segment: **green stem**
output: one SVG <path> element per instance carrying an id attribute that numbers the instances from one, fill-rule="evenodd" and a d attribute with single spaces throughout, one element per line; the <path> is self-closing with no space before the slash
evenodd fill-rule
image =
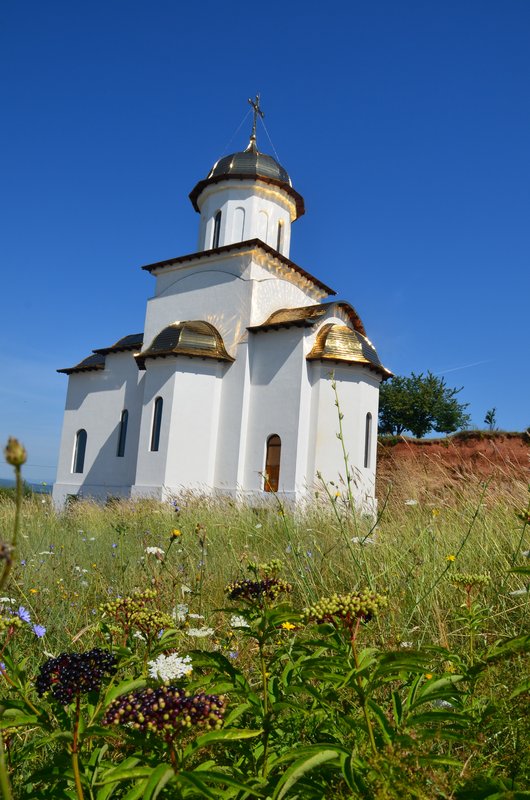
<path id="1" fill-rule="evenodd" d="M 356 675 L 356 679 L 359 690 L 359 694 L 361 698 L 361 704 L 366 724 L 371 749 L 374 756 L 377 755 L 377 747 L 374 734 L 373 727 L 369 712 L 366 694 L 364 693 L 363 681 L 359 671 L 359 664 L 355 641 L 361 620 L 358 619 L 356 625 L 355 630 L 351 638 L 351 646 L 357 673 Z"/>
<path id="2" fill-rule="evenodd" d="M 0 787 L 3 800 L 12 800 L 13 795 L 12 795 L 5 756 L 3 734 L 0 733 Z"/>
<path id="3" fill-rule="evenodd" d="M 264 655 L 263 646 L 263 642 L 259 641 L 259 653 L 261 673 L 262 677 L 263 695 L 264 721 L 263 750 L 263 761 L 262 774 L 264 778 L 267 774 L 268 768 L 268 755 L 270 712 L 270 708 L 268 692 L 268 686 L 267 667 Z"/>
<path id="4" fill-rule="evenodd" d="M 79 800 L 84 800 L 84 796 L 82 786 L 79 766 L 78 749 L 78 734 L 80 714 L 80 696 L 78 692 L 76 699 L 76 707 L 74 724 L 72 750 L 72 762 L 76 791 Z"/>

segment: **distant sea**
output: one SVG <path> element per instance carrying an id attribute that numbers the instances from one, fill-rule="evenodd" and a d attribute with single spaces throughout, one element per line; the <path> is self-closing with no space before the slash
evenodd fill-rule
<path id="1" fill-rule="evenodd" d="M 43 493 L 47 494 L 51 493 L 54 484 L 33 483 L 25 481 L 26 485 L 30 487 L 33 492 L 38 493 Z M 4 479 L 0 479 L 0 487 L 7 488 L 11 488 L 15 486 L 14 480 Z"/>

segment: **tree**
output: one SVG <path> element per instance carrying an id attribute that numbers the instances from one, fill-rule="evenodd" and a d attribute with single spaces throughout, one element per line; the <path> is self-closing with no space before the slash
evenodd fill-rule
<path id="1" fill-rule="evenodd" d="M 488 427 L 490 431 L 494 431 L 496 427 L 496 408 L 494 407 L 487 411 L 485 415 L 484 422 Z"/>
<path id="2" fill-rule="evenodd" d="M 395 376 L 381 386 L 380 395 L 379 428 L 381 433 L 399 435 L 408 430 L 416 438 L 421 438 L 431 431 L 443 433 L 451 433 L 468 425 L 471 417 L 464 412 L 468 405 L 458 402 L 456 396 L 462 388 L 448 388 L 444 380 L 427 371 L 426 375 L 413 373 L 409 376 Z"/>

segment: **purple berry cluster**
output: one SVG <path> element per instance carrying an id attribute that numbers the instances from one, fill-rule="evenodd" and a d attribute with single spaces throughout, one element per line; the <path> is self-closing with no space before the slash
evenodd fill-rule
<path id="1" fill-rule="evenodd" d="M 116 657 L 106 650 L 97 648 L 83 653 L 62 653 L 56 658 L 49 659 L 42 665 L 36 680 L 36 688 L 39 696 L 43 696 L 46 692 L 51 691 L 53 698 L 63 705 L 68 705 L 75 697 L 93 690 L 100 690 L 104 674 L 113 675 L 116 671 Z"/>
<path id="2" fill-rule="evenodd" d="M 176 734 L 194 726 L 216 729 L 221 727 L 225 709 L 225 696 L 203 694 L 189 695 L 185 691 L 174 686 L 162 686 L 157 688 L 149 688 L 121 696 L 111 703 L 103 720 L 103 725 L 129 725 L 136 730 L 146 733 L 150 732 L 162 735 L 169 739 Z"/>
<path id="3" fill-rule="evenodd" d="M 226 586 L 225 590 L 230 600 L 244 600 L 248 602 L 259 601 L 266 599 L 275 600 L 282 593 L 288 593 L 292 591 L 292 586 L 288 583 L 280 579 L 273 577 L 266 577 L 261 580 L 253 580 L 247 579 L 234 582 Z"/>

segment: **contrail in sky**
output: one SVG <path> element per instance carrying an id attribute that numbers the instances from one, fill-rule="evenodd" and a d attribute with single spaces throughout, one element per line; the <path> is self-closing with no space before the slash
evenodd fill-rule
<path id="1" fill-rule="evenodd" d="M 483 360 L 481 361 L 475 362 L 465 365 L 459 366 L 434 373 L 434 375 L 444 375 L 444 374 L 456 371 L 473 367 L 483 364 L 491 363 L 491 360 Z"/>

